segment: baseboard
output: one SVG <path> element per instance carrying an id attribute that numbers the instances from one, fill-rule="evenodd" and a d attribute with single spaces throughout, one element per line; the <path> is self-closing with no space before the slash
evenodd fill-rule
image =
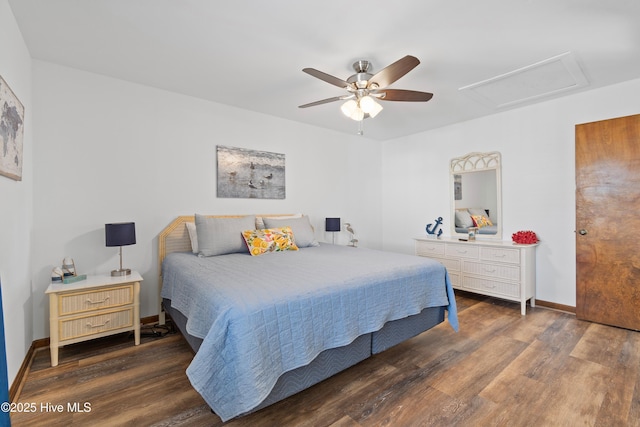
<path id="1" fill-rule="evenodd" d="M 50 346 L 50 340 L 48 337 L 33 341 L 11 386 L 9 392 L 9 399 L 11 402 L 15 402 L 19 396 L 23 386 L 24 382 L 29 370 L 37 349 Z M 140 318 L 141 325 L 154 324 L 158 322 L 159 316 L 157 315 Z"/>
<path id="2" fill-rule="evenodd" d="M 546 301 L 542 300 L 536 299 L 535 304 L 542 307 L 549 308 L 569 313 L 576 315 L 576 308 L 572 306 L 564 305 Z"/>
<path id="3" fill-rule="evenodd" d="M 24 384 L 24 380 L 26 377 L 30 368 L 35 353 L 38 348 L 47 347 L 49 346 L 49 338 L 45 338 L 33 341 L 30 347 L 12 384 L 9 391 L 9 399 L 12 403 L 16 401 Z"/>
<path id="4" fill-rule="evenodd" d="M 141 321 L 141 325 L 152 324 L 158 323 L 159 317 L 158 315 L 152 315 L 154 316 L 150 316 L 143 318 L 141 318 L 140 323 Z"/>

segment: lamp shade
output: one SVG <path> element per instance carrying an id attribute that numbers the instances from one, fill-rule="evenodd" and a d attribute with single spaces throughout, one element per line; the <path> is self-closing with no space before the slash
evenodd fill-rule
<path id="1" fill-rule="evenodd" d="M 341 230 L 340 221 L 341 223 L 340 218 L 326 218 L 325 221 L 325 231 L 330 232 L 338 232 Z"/>
<path id="2" fill-rule="evenodd" d="M 117 223 L 105 224 L 105 238 L 107 247 L 120 246 L 132 245 L 136 243 L 135 226 L 135 222 L 128 222 L 124 223 Z"/>

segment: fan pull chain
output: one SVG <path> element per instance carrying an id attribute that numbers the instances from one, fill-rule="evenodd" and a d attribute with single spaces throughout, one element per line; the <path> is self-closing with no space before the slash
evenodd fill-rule
<path id="1" fill-rule="evenodd" d="M 358 120 L 358 128 L 357 135 L 358 135 L 362 136 L 364 133 L 364 120 L 360 120 L 359 122 Z"/>

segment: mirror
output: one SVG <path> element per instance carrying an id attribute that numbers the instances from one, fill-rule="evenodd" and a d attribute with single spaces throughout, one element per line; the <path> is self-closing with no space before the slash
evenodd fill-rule
<path id="1" fill-rule="evenodd" d="M 479 153 L 475 152 L 451 160 L 450 165 L 451 201 L 451 231 L 452 237 L 467 238 L 469 227 L 478 227 L 475 238 L 484 239 L 482 238 L 502 239 L 501 186 L 501 156 L 499 152 Z"/>

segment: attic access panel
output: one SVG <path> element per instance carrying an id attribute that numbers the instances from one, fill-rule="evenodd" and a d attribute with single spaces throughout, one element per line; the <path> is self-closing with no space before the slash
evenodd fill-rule
<path id="1" fill-rule="evenodd" d="M 459 90 L 480 102 L 494 108 L 503 108 L 582 87 L 587 86 L 588 82 L 575 58 L 570 51 L 562 54 L 536 63 L 483 81 L 459 88 Z"/>

